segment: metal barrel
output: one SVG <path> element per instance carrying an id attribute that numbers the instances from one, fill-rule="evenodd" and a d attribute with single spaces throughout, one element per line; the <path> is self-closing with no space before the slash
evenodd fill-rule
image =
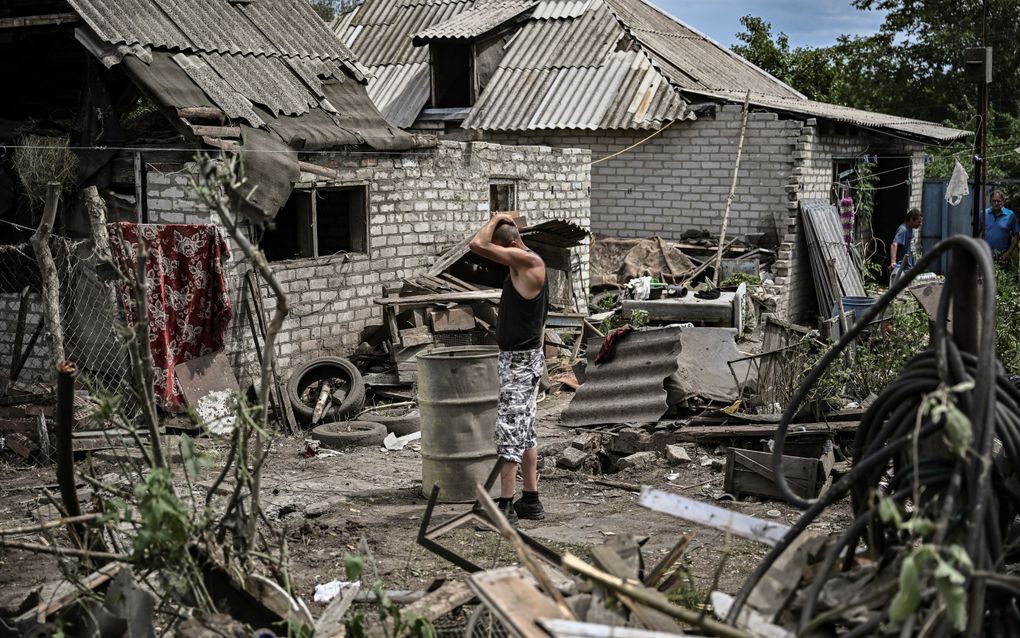
<path id="1" fill-rule="evenodd" d="M 475 483 L 484 483 L 496 461 L 494 432 L 499 392 L 499 381 L 497 369 L 498 349 L 478 346 L 439 348 L 417 357 L 418 377 L 418 400 L 421 423 L 422 487 L 424 496 L 430 494 L 434 483 L 440 485 L 439 501 L 449 503 L 471 502 L 475 500 Z"/>

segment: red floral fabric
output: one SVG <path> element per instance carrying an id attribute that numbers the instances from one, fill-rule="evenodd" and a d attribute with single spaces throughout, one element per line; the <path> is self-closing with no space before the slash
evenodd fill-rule
<path id="1" fill-rule="evenodd" d="M 229 249 L 218 227 L 212 225 L 158 224 L 124 223 L 109 224 L 112 254 L 117 266 L 124 272 L 134 273 L 139 239 L 144 242 L 149 255 L 145 267 L 148 298 L 149 340 L 155 367 L 154 378 L 156 399 L 166 408 L 176 410 L 183 405 L 183 397 L 175 381 L 174 368 L 177 364 L 221 350 L 232 315 L 232 307 L 225 282 L 222 259 L 229 258 Z M 121 292 L 127 320 L 133 324 L 138 318 L 130 287 L 125 285 Z"/>

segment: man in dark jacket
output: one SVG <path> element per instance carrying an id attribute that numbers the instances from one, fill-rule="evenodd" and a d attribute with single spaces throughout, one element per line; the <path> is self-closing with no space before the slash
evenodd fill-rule
<path id="1" fill-rule="evenodd" d="M 478 232 L 468 245 L 473 252 L 508 267 L 510 272 L 503 286 L 496 328 L 496 337 L 500 350 L 498 366 L 500 382 L 500 394 L 495 431 L 497 453 L 503 461 L 500 478 L 501 491 L 498 505 L 511 523 L 516 525 L 517 518 L 544 519 L 544 509 L 538 497 L 537 442 L 535 431 L 538 384 L 544 372 L 543 342 L 549 295 L 545 264 L 539 256 L 524 244 L 513 217 L 506 214 L 495 214 Z M 521 467 L 524 484 L 522 498 L 514 503 L 517 468 Z"/>

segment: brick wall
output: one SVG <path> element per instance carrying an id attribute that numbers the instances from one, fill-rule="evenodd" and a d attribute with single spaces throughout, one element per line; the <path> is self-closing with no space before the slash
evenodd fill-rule
<path id="1" fill-rule="evenodd" d="M 477 229 L 489 218 L 489 179 L 515 180 L 519 210 L 531 224 L 555 218 L 567 219 L 587 228 L 590 223 L 589 190 L 589 151 L 535 146 L 506 147 L 495 144 L 444 141 L 435 149 L 403 153 L 370 153 L 317 155 L 311 161 L 337 169 L 343 178 L 329 185 L 368 184 L 369 239 L 367 252 L 327 257 L 272 262 L 271 266 L 288 294 L 291 312 L 277 341 L 278 360 L 284 373 L 307 358 L 329 354 L 351 354 L 364 327 L 382 323 L 381 307 L 373 303 L 384 287 L 398 285 L 402 279 L 422 274 L 445 248 Z M 148 173 L 147 204 L 151 221 L 208 223 L 210 214 L 187 200 L 188 166 L 181 172 Z M 242 377 L 253 370 L 248 326 L 239 306 L 231 329 L 230 348 Z M 241 254 L 235 250 L 230 285 L 238 304 L 243 300 L 243 287 L 236 284 L 248 265 L 235 262 Z M 582 281 L 587 281 L 587 246 L 579 247 Z M 271 312 L 275 302 L 267 288 L 262 291 L 267 312 Z"/>

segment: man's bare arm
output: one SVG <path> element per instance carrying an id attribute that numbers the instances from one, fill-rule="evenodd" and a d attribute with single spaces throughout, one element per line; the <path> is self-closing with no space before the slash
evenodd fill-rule
<path id="1" fill-rule="evenodd" d="M 474 253 L 517 271 L 527 270 L 541 263 L 541 259 L 533 253 L 520 249 L 500 246 L 492 241 L 493 234 L 498 226 L 502 223 L 515 223 L 514 218 L 506 213 L 500 213 L 495 215 L 478 231 L 469 244 L 469 249 Z"/>

